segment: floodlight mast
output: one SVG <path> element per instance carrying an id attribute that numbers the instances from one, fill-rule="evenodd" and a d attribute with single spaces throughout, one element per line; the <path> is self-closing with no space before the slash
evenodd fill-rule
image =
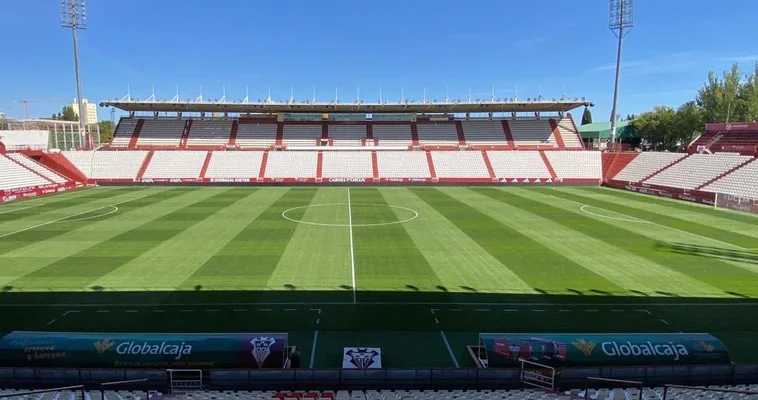
<path id="1" fill-rule="evenodd" d="M 77 30 L 85 30 L 87 25 L 87 13 L 86 0 L 61 0 L 61 27 L 72 29 L 73 46 L 76 80 L 79 123 L 80 143 L 83 143 L 85 131 L 86 112 L 83 98 L 79 64 L 78 53 Z"/>
<path id="2" fill-rule="evenodd" d="M 617 126 L 617 108 L 621 67 L 623 38 L 634 25 L 633 16 L 633 0 L 610 0 L 610 5 L 609 28 L 618 39 L 615 80 L 615 85 L 613 99 L 611 118 L 611 146 L 615 145 Z"/>

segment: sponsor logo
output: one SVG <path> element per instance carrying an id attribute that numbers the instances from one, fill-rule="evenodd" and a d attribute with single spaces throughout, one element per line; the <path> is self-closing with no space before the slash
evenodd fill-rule
<path id="1" fill-rule="evenodd" d="M 583 339 L 579 339 L 579 340 L 572 342 L 572 345 L 578 349 L 586 356 L 590 356 L 596 346 L 597 345 L 593 342 L 588 342 Z"/>
<path id="2" fill-rule="evenodd" d="M 37 196 L 37 192 L 29 192 L 27 193 L 23 193 L 20 195 L 24 198 L 35 197 Z"/>
<path id="3" fill-rule="evenodd" d="M 17 199 L 17 196 L 15 195 L 10 195 L 8 196 L 3 196 L 3 202 L 13 201 Z"/>
<path id="4" fill-rule="evenodd" d="M 153 179 L 149 178 L 144 178 L 140 180 L 142 181 L 140 182 L 147 183 L 153 183 Z"/>
<path id="5" fill-rule="evenodd" d="M 388 178 L 387 181 L 390 182 L 403 182 L 403 179 L 401 178 Z"/>
<path id="6" fill-rule="evenodd" d="M 102 340 L 94 342 L 94 346 L 96 350 L 97 354 L 103 354 L 115 345 L 115 344 L 116 343 L 109 339 L 102 339 Z"/>
<path id="7" fill-rule="evenodd" d="M 689 354 L 685 346 L 680 344 L 674 344 L 672 341 L 667 344 L 654 344 L 649 342 L 638 344 L 634 344 L 630 342 L 619 343 L 615 342 L 604 342 L 600 345 L 602 350 L 608 357 L 623 356 L 670 356 L 676 361 L 680 359 L 680 356 L 688 356 Z"/>
<path id="8" fill-rule="evenodd" d="M 375 361 L 375 357 L 377 357 L 380 353 L 373 349 L 369 350 L 365 348 L 357 348 L 353 349 L 350 349 L 344 354 L 350 358 L 350 363 L 354 365 L 360 369 L 365 369 L 369 368 L 373 365 Z"/>
<path id="9" fill-rule="evenodd" d="M 340 183 L 361 183 L 365 182 L 365 178 L 329 178 L 329 182 Z"/>
<path id="10" fill-rule="evenodd" d="M 250 340 L 250 344 L 253 346 L 253 350 L 251 352 L 259 368 L 263 367 L 264 363 L 270 354 L 271 353 L 270 349 L 276 342 L 274 338 L 270 337 L 258 337 Z"/>
<path id="11" fill-rule="evenodd" d="M 67 189 L 65 187 L 61 187 L 57 189 L 57 192 L 65 192 Z"/>
<path id="12" fill-rule="evenodd" d="M 140 344 L 132 341 L 128 342 L 123 342 L 118 344 L 115 350 L 118 355 L 173 355 L 176 360 L 180 359 L 183 355 L 187 355 L 191 354 L 192 346 L 182 342 L 179 344 L 173 344 L 163 341 L 156 344 L 151 344 L 146 341 Z"/>
<path id="13" fill-rule="evenodd" d="M 700 344 L 702 346 L 703 350 L 707 352 L 707 353 L 711 353 L 715 350 L 715 346 L 712 345 L 712 344 L 701 341 Z"/>
<path id="14" fill-rule="evenodd" d="M 414 178 L 409 181 L 413 182 L 427 182 L 427 179 L 423 178 Z"/>
<path id="15" fill-rule="evenodd" d="M 182 180 L 177 178 L 173 178 L 168 181 L 171 183 L 181 183 L 182 181 Z"/>
<path id="16" fill-rule="evenodd" d="M 55 193 L 58 191 L 55 189 L 42 189 L 41 192 L 43 194 L 48 194 Z"/>

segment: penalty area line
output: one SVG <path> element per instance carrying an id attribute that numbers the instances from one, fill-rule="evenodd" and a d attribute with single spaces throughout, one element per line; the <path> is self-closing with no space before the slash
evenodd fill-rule
<path id="1" fill-rule="evenodd" d="M 458 361 L 453 352 L 449 342 L 444 332 L 445 331 L 440 331 L 440 333 L 441 337 L 450 356 L 453 363 L 456 368 L 460 368 L 459 362 Z"/>
<path id="2" fill-rule="evenodd" d="M 319 332 L 317 329 L 314 333 L 312 345 L 312 349 L 309 364 L 309 368 L 314 369 L 316 350 L 317 345 Z"/>
<path id="3" fill-rule="evenodd" d="M 357 293 L 356 282 L 355 263 L 354 246 L 353 231 L 352 216 L 351 203 L 350 188 L 347 188 L 348 212 L 348 221 L 349 231 L 350 247 L 351 269 L 352 286 L 353 300 L 353 304 L 357 304 Z"/>

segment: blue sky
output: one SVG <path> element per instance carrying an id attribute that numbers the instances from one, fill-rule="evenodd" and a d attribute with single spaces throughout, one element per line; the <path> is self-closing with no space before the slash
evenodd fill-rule
<path id="1" fill-rule="evenodd" d="M 517 86 L 519 98 L 535 97 L 541 90 L 543 97 L 585 97 L 596 104 L 593 113 L 596 121 L 609 119 L 612 97 L 616 39 L 608 29 L 608 0 L 487 0 L 477 1 L 385 0 L 377 2 L 346 0 L 213 0 L 89 0 L 89 26 L 79 37 L 84 96 L 92 101 L 124 96 L 130 84 L 133 97 L 148 98 L 153 84 L 158 98 L 172 98 L 177 84 L 182 98 L 196 97 L 202 84 L 204 98 L 220 98 L 225 84 L 228 99 L 242 99 L 247 84 L 251 100 L 266 98 L 269 85 L 275 100 L 287 99 L 293 86 L 296 100 L 309 100 L 316 85 L 318 100 L 331 100 L 338 85 L 342 102 L 354 100 L 358 86 L 363 100 L 376 100 L 381 86 L 384 98 L 398 100 L 403 85 L 406 98 L 421 99 L 424 86 L 429 99 L 443 100 L 447 87 L 452 98 L 466 99 L 471 85 L 475 97 L 489 98 L 494 84 L 499 97 L 513 97 Z M 639 113 L 659 104 L 675 106 L 693 98 L 710 69 L 720 72 L 736 61 L 747 71 L 758 58 L 758 32 L 755 28 L 756 0 L 730 0 L 719 4 L 703 0 L 635 0 L 635 26 L 625 43 L 619 114 Z M 70 32 L 60 27 L 60 8 L 57 0 L 1 0 L 0 29 L 4 62 L 0 62 L 0 111 L 14 118 L 24 117 L 22 105 L 13 102 L 18 99 L 73 99 L 76 94 Z M 31 116 L 48 116 L 62 107 L 63 103 L 30 103 Z M 100 119 L 109 119 L 109 111 L 100 108 Z"/>

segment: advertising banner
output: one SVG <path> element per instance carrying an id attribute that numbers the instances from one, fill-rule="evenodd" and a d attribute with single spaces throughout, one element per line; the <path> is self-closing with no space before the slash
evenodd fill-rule
<path id="1" fill-rule="evenodd" d="M 484 348 L 488 367 L 520 367 L 520 359 L 555 367 L 595 367 L 618 366 L 717 364 L 731 363 L 725 345 L 718 339 L 708 334 L 513 334 L 481 333 L 480 338 L 480 348 Z"/>
<path id="2" fill-rule="evenodd" d="M 284 368 L 288 335 L 284 333 L 235 333 L 223 334 L 151 333 L 147 334 L 101 333 L 31 332 L 15 331 L 0 339 L 0 367 L 56 367 L 89 368 L 239 368 L 249 369 L 270 368 Z"/>
<path id="3" fill-rule="evenodd" d="M 734 210 L 748 212 L 758 214 L 758 199 L 731 195 L 721 193 L 717 193 L 715 200 L 715 207 L 726 208 Z"/>

